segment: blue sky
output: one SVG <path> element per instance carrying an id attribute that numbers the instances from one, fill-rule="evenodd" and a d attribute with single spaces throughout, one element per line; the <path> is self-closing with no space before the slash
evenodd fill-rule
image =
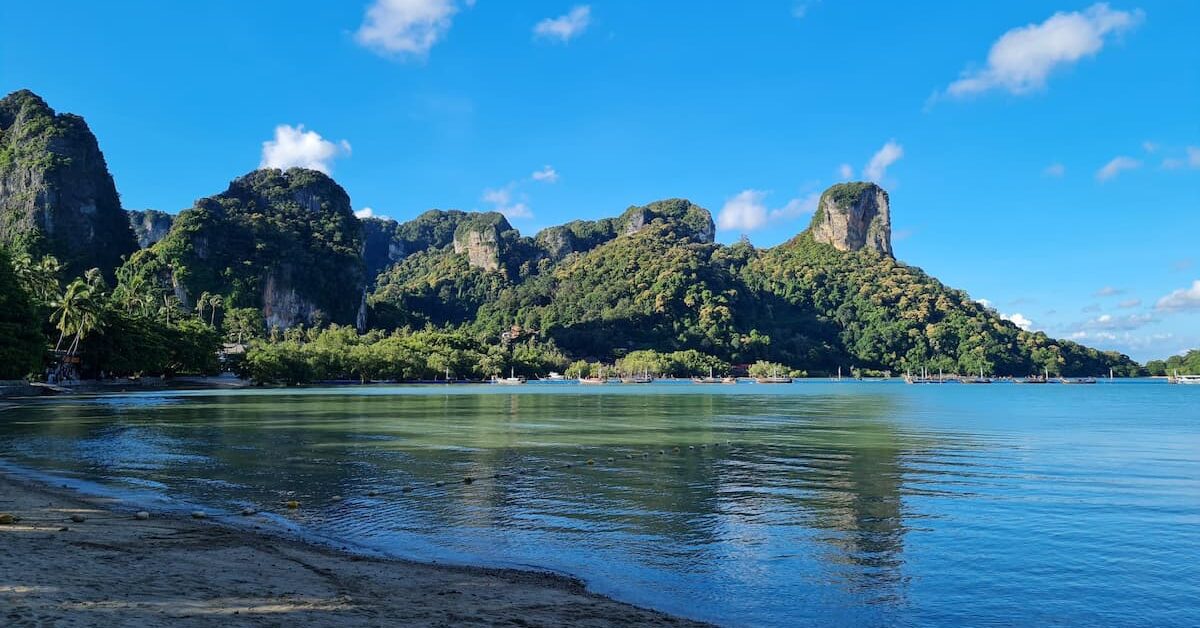
<path id="1" fill-rule="evenodd" d="M 936 3 L 933 9 L 891 2 L 522 2 L 423 0 L 211 2 L 111 2 L 4 3 L 0 10 L 0 90 L 34 89 L 56 109 L 85 115 L 100 141 L 126 206 L 177 211 L 262 164 L 310 164 L 327 169 L 350 192 L 355 208 L 403 220 L 429 208 L 503 209 L 524 233 L 572 219 L 614 215 L 629 205 L 682 196 L 713 210 L 727 243 L 746 233 L 757 246 L 775 245 L 805 228 L 816 192 L 847 177 L 877 179 L 891 194 L 897 255 L 1031 327 L 1148 360 L 1200 345 L 1200 47 L 1194 41 L 1200 3 L 1145 1 L 1098 4 L 1079 2 Z"/>

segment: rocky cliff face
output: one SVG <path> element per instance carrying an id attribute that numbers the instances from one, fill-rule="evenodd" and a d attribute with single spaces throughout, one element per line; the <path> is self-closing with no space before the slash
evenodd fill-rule
<path id="1" fill-rule="evenodd" d="M 127 256 L 137 249 L 136 242 L 96 139 L 82 118 L 71 114 L 57 114 L 36 94 L 23 89 L 0 100 L 0 242 L 38 255 L 52 254 L 65 265 L 67 276 L 76 276 L 93 267 L 100 268 L 110 280 L 123 255 Z"/>
<path id="2" fill-rule="evenodd" d="M 156 243 L 166 236 L 170 229 L 173 219 L 171 215 L 161 211 L 152 209 L 145 210 L 127 210 L 130 225 L 134 232 L 139 248 L 146 248 Z"/>
<path id="3" fill-rule="evenodd" d="M 131 261 L 149 275 L 160 276 L 164 269 L 170 274 L 173 291 L 189 308 L 194 297 L 205 292 L 226 296 L 227 307 L 260 307 L 269 325 L 284 328 L 300 323 L 334 322 L 353 325 L 358 320 L 364 287 L 362 226 L 351 210 L 349 197 L 337 183 L 320 172 L 296 168 L 288 170 L 257 170 L 233 181 L 224 193 L 198 200 L 192 208 L 180 212 L 167 236 Z"/>
<path id="4" fill-rule="evenodd" d="M 855 182 L 834 185 L 823 193 L 809 229 L 814 241 L 831 245 L 838 250 L 849 251 L 867 249 L 889 257 L 893 256 L 891 241 L 891 227 L 888 193 L 874 183 Z"/>
<path id="5" fill-rule="evenodd" d="M 507 242 L 520 237 L 502 214 L 490 212 L 471 215 L 469 219 L 459 224 L 454 233 L 454 252 L 467 255 L 470 266 L 487 271 L 499 270 L 504 264 L 503 256 L 507 251 Z"/>

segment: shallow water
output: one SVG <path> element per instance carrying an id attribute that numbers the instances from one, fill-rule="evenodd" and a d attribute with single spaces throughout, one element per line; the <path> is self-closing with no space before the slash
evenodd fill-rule
<path id="1" fill-rule="evenodd" d="M 921 625 L 1042 624 L 1200 625 L 1200 389 L 1154 381 L 1121 381 L 1090 386 L 907 386 L 897 382 L 806 382 L 789 385 L 496 386 L 356 387 L 329 389 L 148 393 L 56 400 L 0 413 L 0 459 L 99 483 L 140 497 L 163 495 L 221 510 L 253 505 L 275 511 L 286 498 L 304 504 L 287 518 L 307 532 L 402 556 L 446 561 L 547 568 L 583 577 L 599 592 L 689 616 L 734 625 Z"/>

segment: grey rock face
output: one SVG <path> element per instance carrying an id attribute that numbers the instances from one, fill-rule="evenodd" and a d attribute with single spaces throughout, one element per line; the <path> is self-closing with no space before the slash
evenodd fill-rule
<path id="1" fill-rule="evenodd" d="M 133 230 L 140 248 L 147 248 L 161 240 L 170 230 L 173 220 L 171 215 L 161 211 L 152 209 L 145 210 L 127 210 L 130 224 Z"/>
<path id="2" fill-rule="evenodd" d="M 892 256 L 890 211 L 888 193 L 874 183 L 857 182 L 834 185 L 822 194 L 810 228 L 813 239 L 843 251 L 871 250 L 883 255 Z"/>
<path id="3" fill-rule="evenodd" d="M 67 277 L 80 275 L 89 268 L 98 267 L 111 280 L 122 258 L 138 249 L 127 217 L 122 210 L 115 186 L 95 137 L 83 119 L 72 114 L 57 114 L 36 94 L 23 89 L 0 100 L 0 243 L 27 250 L 34 255 L 52 254 L 65 265 Z"/>
<path id="4" fill-rule="evenodd" d="M 488 271 L 494 271 L 500 269 L 500 238 L 495 226 L 484 226 L 480 225 L 467 229 L 462 229 L 455 235 L 454 246 L 455 253 L 467 253 L 469 265 Z"/>

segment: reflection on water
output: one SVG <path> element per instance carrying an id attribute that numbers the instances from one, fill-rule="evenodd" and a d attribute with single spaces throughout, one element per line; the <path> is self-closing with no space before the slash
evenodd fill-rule
<path id="1" fill-rule="evenodd" d="M 734 624 L 928 624 L 1061 622 L 1185 624 L 1200 621 L 1196 567 L 1182 557 L 1200 553 L 1200 401 L 1175 388 L 1138 383 L 1083 387 L 909 387 L 893 384 L 805 384 L 775 387 L 745 385 L 701 390 L 685 385 L 591 388 L 532 385 L 521 389 L 409 387 L 127 395 L 56 401 L 6 413 L 0 426 L 0 454 L 8 461 L 219 507 L 277 508 L 283 499 L 299 499 L 305 507 L 288 517 L 315 533 L 417 558 L 543 567 L 580 575 L 602 591 L 689 615 Z"/>

